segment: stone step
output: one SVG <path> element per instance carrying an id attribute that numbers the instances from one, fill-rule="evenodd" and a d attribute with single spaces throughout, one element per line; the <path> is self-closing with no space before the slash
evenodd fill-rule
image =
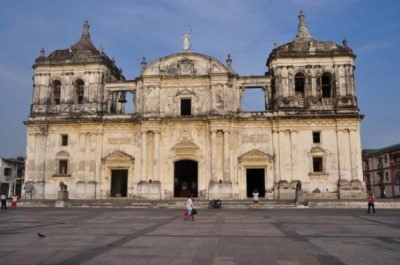
<path id="1" fill-rule="evenodd" d="M 177 208 L 175 209 L 185 208 L 186 198 L 181 199 L 161 200 L 143 200 L 121 199 L 84 200 L 69 200 L 61 202 L 56 200 L 19 200 L 19 207 L 52 207 L 56 206 L 63 207 L 93 207 L 100 208 L 98 207 L 111 208 Z M 222 208 L 231 209 L 241 209 L 252 208 L 253 204 L 252 200 L 222 200 L 221 203 Z M 290 208 L 294 207 L 294 203 L 272 200 L 267 200 L 258 202 L 257 208 Z M 201 200 L 195 199 L 194 202 L 196 208 L 204 209 L 207 208 L 213 208 L 210 200 Z"/>
<path id="2" fill-rule="evenodd" d="M 118 199 L 84 200 L 69 200 L 65 201 L 49 200 L 29 200 L 23 199 L 18 202 L 18 207 L 47 207 L 96 208 L 161 208 L 184 209 L 186 200 L 185 198 L 178 198 L 167 200 L 150 200 L 128 199 Z M 366 208 L 367 204 L 365 200 L 315 200 L 308 202 L 307 206 L 301 206 L 297 208 Z M 289 200 L 260 200 L 257 206 L 258 209 L 287 208 L 296 208 L 296 207 L 293 201 Z M 223 209 L 246 209 L 253 208 L 253 203 L 251 199 L 246 199 L 242 200 L 221 200 L 221 205 Z M 376 201 L 376 207 L 381 208 L 400 208 L 400 199 L 385 199 Z M 210 200 L 194 199 L 195 208 L 204 209 L 212 208 Z"/>

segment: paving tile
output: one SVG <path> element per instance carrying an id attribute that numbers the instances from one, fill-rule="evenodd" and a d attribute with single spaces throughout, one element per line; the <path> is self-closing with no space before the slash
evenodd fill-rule
<path id="1" fill-rule="evenodd" d="M 57 264 L 66 265 L 132 264 L 193 265 L 221 265 L 278 264 L 287 265 L 308 264 L 400 264 L 400 209 L 381 209 L 377 215 L 366 215 L 364 211 L 348 209 L 269 209 L 263 210 L 241 209 L 201 210 L 194 222 L 182 220 L 182 210 L 172 209 L 139 209 L 77 208 L 73 209 L 47 208 L 23 208 L 0 214 L 0 264 L 15 265 Z M 37 232 L 45 234 L 44 238 L 38 238 Z"/>

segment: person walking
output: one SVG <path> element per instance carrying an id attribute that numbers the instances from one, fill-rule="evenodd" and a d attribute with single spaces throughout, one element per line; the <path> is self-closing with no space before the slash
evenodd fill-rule
<path id="1" fill-rule="evenodd" d="M 5 194 L 3 194 L 0 196 L 1 204 L 1 209 L 7 209 L 7 198 Z"/>
<path id="2" fill-rule="evenodd" d="M 18 200 L 18 196 L 14 193 L 12 197 L 12 201 L 11 206 L 12 209 L 16 209 Z"/>
<path id="3" fill-rule="evenodd" d="M 377 213 L 375 211 L 374 203 L 375 205 L 375 196 L 370 192 L 369 191 L 368 200 L 368 209 L 367 213 L 370 214 L 370 210 L 372 207 L 373 213 L 373 214 Z"/>
<path id="4" fill-rule="evenodd" d="M 193 210 L 193 202 L 192 198 L 193 196 L 194 195 L 190 194 L 189 193 L 188 198 L 186 202 L 186 206 L 189 216 L 189 218 L 193 221 L 194 221 L 193 212 L 194 208 Z"/>

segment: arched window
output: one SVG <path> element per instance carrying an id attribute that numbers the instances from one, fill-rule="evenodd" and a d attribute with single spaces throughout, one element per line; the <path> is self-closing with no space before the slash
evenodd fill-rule
<path id="1" fill-rule="evenodd" d="M 55 80 L 52 82 L 51 89 L 51 104 L 54 105 L 58 105 L 60 104 L 61 90 L 61 82 L 59 80 Z"/>
<path id="2" fill-rule="evenodd" d="M 181 98 L 180 102 L 181 104 L 181 116 L 188 116 L 192 115 L 192 99 L 190 98 Z"/>
<path id="3" fill-rule="evenodd" d="M 70 171 L 68 167 L 69 157 L 70 157 L 68 152 L 64 151 L 60 151 L 60 152 L 56 154 L 57 164 L 58 162 L 57 168 L 57 172 L 54 174 L 59 175 L 68 175 Z"/>
<path id="4" fill-rule="evenodd" d="M 298 96 L 304 96 L 305 84 L 305 75 L 302 73 L 297 73 L 295 76 L 295 95 Z"/>
<path id="5" fill-rule="evenodd" d="M 76 80 L 74 86 L 75 90 L 74 101 L 75 104 L 83 104 L 84 98 L 84 83 L 81 79 L 77 79 L 79 80 Z"/>
<path id="6" fill-rule="evenodd" d="M 321 79 L 322 97 L 323 98 L 331 98 L 332 96 L 332 81 L 331 74 L 327 72 L 326 72 L 322 74 Z"/>
<path id="7" fill-rule="evenodd" d="M 310 152 L 309 155 L 311 164 L 310 171 L 313 174 L 326 174 L 326 170 L 325 166 L 326 162 L 326 155 L 325 150 L 319 147 L 313 147 Z"/>

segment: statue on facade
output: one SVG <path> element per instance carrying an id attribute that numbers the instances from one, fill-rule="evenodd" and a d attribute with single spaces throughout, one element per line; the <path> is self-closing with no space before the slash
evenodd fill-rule
<path id="1" fill-rule="evenodd" d="M 64 184 L 65 183 L 61 181 L 59 184 L 61 192 L 62 191 L 67 191 L 67 186 L 68 185 Z"/>
<path id="2" fill-rule="evenodd" d="M 302 204 L 303 204 L 303 198 L 302 185 L 300 180 L 297 180 L 295 192 L 295 203 L 296 207 Z"/>
<path id="3" fill-rule="evenodd" d="M 191 49 L 190 37 L 191 31 L 191 27 L 187 25 L 182 28 L 183 42 L 183 46 L 182 51 L 190 51 Z"/>

